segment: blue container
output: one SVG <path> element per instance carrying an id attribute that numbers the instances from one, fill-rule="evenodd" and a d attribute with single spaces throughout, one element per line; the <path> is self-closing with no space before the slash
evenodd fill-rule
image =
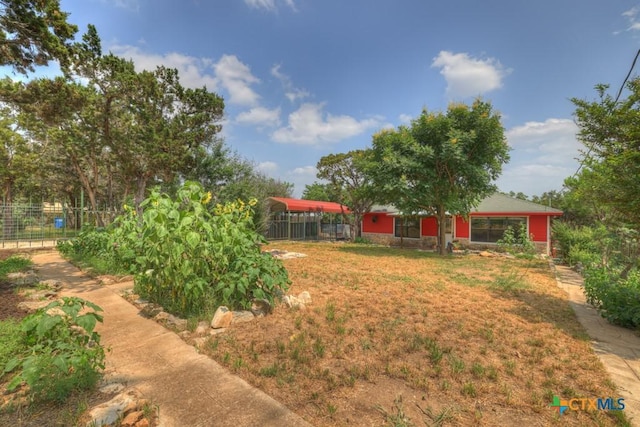
<path id="1" fill-rule="evenodd" d="M 57 229 L 64 228 L 64 218 L 60 218 L 56 217 L 55 219 L 54 217 L 54 227 Z"/>

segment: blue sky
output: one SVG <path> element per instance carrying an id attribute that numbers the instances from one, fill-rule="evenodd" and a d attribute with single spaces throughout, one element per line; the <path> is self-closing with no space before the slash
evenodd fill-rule
<path id="1" fill-rule="evenodd" d="M 184 86 L 207 88 L 225 97 L 224 139 L 228 145 L 268 175 L 294 183 L 296 197 L 315 179 L 315 165 L 321 156 L 370 146 L 371 135 L 383 127 L 397 127 L 426 109 L 443 111 L 451 101 L 471 102 L 478 95 L 491 102 L 502 115 L 512 158 L 497 183 L 502 191 L 520 191 L 530 195 L 561 189 L 563 180 L 577 170 L 580 145 L 576 140 L 571 97 L 595 99 L 594 84 L 608 83 L 616 94 L 640 45 L 640 4 L 627 1 L 561 0 L 557 1 L 459 0 L 441 1 L 399 0 L 61 0 L 61 5 L 83 34 L 90 22 L 97 27 L 105 50 L 133 60 L 138 68 L 152 69 L 161 64 L 178 69 Z"/>

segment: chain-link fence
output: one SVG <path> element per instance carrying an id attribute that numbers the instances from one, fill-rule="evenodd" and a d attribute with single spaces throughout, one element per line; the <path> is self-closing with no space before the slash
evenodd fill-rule
<path id="1" fill-rule="evenodd" d="M 110 224 L 115 217 L 116 212 L 100 211 L 94 211 L 86 209 L 67 207 L 59 203 L 41 203 L 37 204 L 0 204 L 0 248 L 41 247 L 54 246 L 58 240 L 74 237 L 86 225 L 99 227 Z"/>

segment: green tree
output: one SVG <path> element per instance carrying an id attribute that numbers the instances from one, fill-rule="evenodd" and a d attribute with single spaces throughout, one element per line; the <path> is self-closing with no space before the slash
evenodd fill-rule
<path id="1" fill-rule="evenodd" d="M 517 192 L 511 191 L 510 192 L 506 194 L 510 197 L 522 200 L 528 200 L 528 196 L 525 194 L 521 192 Z"/>
<path id="2" fill-rule="evenodd" d="M 302 199 L 309 200 L 337 202 L 342 199 L 342 196 L 337 192 L 335 188 L 332 184 L 326 183 L 314 182 L 314 183 L 305 185 L 302 195 Z"/>
<path id="3" fill-rule="evenodd" d="M 509 160 L 509 151 L 499 113 L 494 112 L 490 103 L 477 100 L 472 105 L 454 104 L 449 106 L 446 113 L 432 113 L 426 110 L 408 126 L 401 126 L 395 130 L 384 130 L 373 136 L 372 160 L 368 170 L 383 202 L 392 204 L 406 214 L 427 213 L 435 215 L 439 226 L 439 254 L 446 254 L 445 223 L 447 212 L 466 215 L 484 198 L 496 191 L 493 181 L 501 174 L 503 164 Z"/>
<path id="4" fill-rule="evenodd" d="M 77 31 L 77 27 L 67 22 L 68 14 L 60 10 L 59 0 L 0 0 L 0 65 L 9 65 L 22 74 L 34 70 L 34 66 L 47 65 L 49 61 L 58 59 L 63 67 L 67 64 L 67 57 L 70 42 Z"/>
<path id="5" fill-rule="evenodd" d="M 101 136 L 127 180 L 134 183 L 134 201 L 138 209 L 145 196 L 149 184 L 155 182 L 171 182 L 178 175 L 195 167 L 201 150 L 215 141 L 215 136 L 219 132 L 224 106 L 222 98 L 204 88 L 194 89 L 181 86 L 177 70 L 160 66 L 154 72 L 146 71 L 136 72 L 133 63 L 111 54 L 103 55 L 100 40 L 95 27 L 89 26 L 88 32 L 83 37 L 83 43 L 77 45 L 74 71 L 89 80 L 89 84 L 98 87 L 104 98 L 97 115 L 101 120 Z"/>
<path id="6" fill-rule="evenodd" d="M 374 202 L 374 189 L 371 179 L 366 171 L 366 167 L 368 159 L 368 152 L 364 150 L 355 150 L 346 153 L 332 154 L 322 157 L 317 165 L 317 177 L 329 181 L 329 195 L 337 197 L 337 201 L 351 210 L 352 216 L 344 215 L 354 231 L 351 238 L 361 237 L 361 225 L 364 214 L 369 212 Z"/>
<path id="7" fill-rule="evenodd" d="M 627 98 L 619 101 L 606 93 L 608 85 L 597 85 L 598 101 L 571 99 L 577 109 L 574 114 L 579 128 L 578 138 L 586 147 L 582 159 L 584 174 L 579 178 L 590 182 L 591 188 L 589 194 L 593 201 L 610 208 L 617 221 L 624 223 L 636 229 L 640 228 L 640 155 L 640 78 L 635 78 L 626 85 L 630 93 Z M 582 186 L 581 191 L 587 190 Z"/>

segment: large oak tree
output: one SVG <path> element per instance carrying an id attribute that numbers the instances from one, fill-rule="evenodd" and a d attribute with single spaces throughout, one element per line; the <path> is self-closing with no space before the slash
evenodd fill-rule
<path id="1" fill-rule="evenodd" d="M 408 216 L 422 213 L 436 215 L 439 227 L 438 247 L 441 254 L 445 254 L 446 246 L 444 222 L 448 213 L 466 215 L 484 198 L 496 191 L 494 181 L 500 174 L 503 166 L 509 159 L 509 150 L 500 116 L 487 101 L 477 100 L 471 105 L 451 104 L 445 112 L 430 112 L 425 109 L 409 126 L 401 126 L 395 130 L 384 130 L 373 136 L 372 160 L 369 171 L 381 199 L 395 206 Z"/>

